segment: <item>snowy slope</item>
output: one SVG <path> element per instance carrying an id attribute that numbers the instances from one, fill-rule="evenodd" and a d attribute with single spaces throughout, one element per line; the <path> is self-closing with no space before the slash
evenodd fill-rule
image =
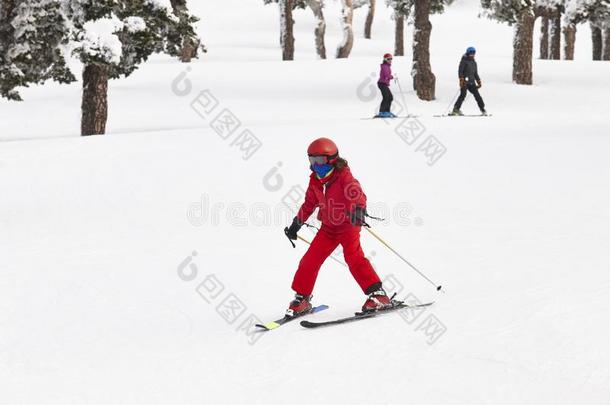
<path id="1" fill-rule="evenodd" d="M 162 58 L 150 62 L 128 79 L 111 83 L 109 136 L 78 138 L 79 86 L 48 85 L 24 91 L 25 103 L 0 103 L 0 215 L 0 404 L 135 404 L 355 403 L 504 404 L 607 404 L 610 397 L 610 351 L 608 347 L 610 215 L 607 102 L 610 66 L 588 61 L 588 33 L 580 29 L 576 62 L 535 61 L 535 86 L 527 87 L 510 84 L 511 28 L 476 18 L 476 1 L 460 1 L 434 20 L 432 63 L 437 77 L 437 101 L 418 102 L 408 87 L 409 57 L 395 59 L 410 111 L 419 114 L 424 134 L 410 145 L 397 135 L 396 124 L 360 119 L 371 115 L 378 100 L 368 100 L 370 73 L 376 71 L 380 54 L 392 48 L 392 29 L 387 11 L 379 6 L 373 41 L 357 40 L 352 59 L 315 61 L 312 36 L 313 20 L 307 12 L 297 12 L 297 62 L 278 63 L 276 8 L 231 0 L 197 5 L 210 54 L 186 71 L 184 65 Z M 414 320 L 396 315 L 327 329 L 306 330 L 294 323 L 269 334 L 252 336 L 238 330 L 250 314 L 267 321 L 280 315 L 291 296 L 290 282 L 305 245 L 292 249 L 281 231 L 290 218 L 281 204 L 293 186 L 307 186 L 306 147 L 317 136 L 333 137 L 365 188 L 372 207 L 390 219 L 375 229 L 447 291 L 440 295 L 366 233 L 362 245 L 380 274 L 402 283 L 402 293 L 437 302 Z M 453 120 L 431 117 L 447 108 L 455 92 L 455 69 L 462 47 L 476 44 L 484 83 L 482 92 L 494 117 Z M 346 269 L 329 259 L 320 274 L 314 300 L 332 307 L 315 319 L 330 319 L 357 310 L 364 298 Z M 210 127 L 211 116 L 190 105 L 205 90 L 219 101 L 215 111 L 230 110 L 263 145 L 247 159 L 232 135 L 225 140 Z M 418 147 L 432 134 L 447 150 L 434 164 Z M 234 297 L 241 303 L 236 321 L 220 315 Z M 230 31 L 235 9 L 246 22 L 240 30 Z M 330 24 L 328 49 L 339 40 L 338 25 Z M 328 22 L 339 12 L 333 2 L 327 10 Z M 425 319 L 441 327 L 442 334 L 426 328 Z M 476 111 L 473 99 L 467 98 L 464 111 Z M 364 11 L 358 11 L 356 26 L 361 28 Z"/>

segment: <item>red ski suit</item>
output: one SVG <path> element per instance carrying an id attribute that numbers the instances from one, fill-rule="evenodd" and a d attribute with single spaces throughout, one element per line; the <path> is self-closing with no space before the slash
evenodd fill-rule
<path id="1" fill-rule="evenodd" d="M 320 267 L 330 254 L 341 244 L 343 248 L 344 257 L 351 273 L 364 292 L 372 285 L 381 281 L 369 261 L 364 255 L 360 243 L 360 233 L 361 227 L 352 225 L 350 218 L 350 214 L 356 206 L 366 207 L 366 196 L 363 192 L 359 183 L 352 175 L 348 166 L 341 169 L 336 169 L 329 179 L 324 182 L 318 179 L 315 173 L 311 174 L 308 188 L 305 196 L 305 200 L 296 217 L 302 222 L 307 221 L 315 209 L 319 209 L 318 218 L 322 223 L 321 228 L 313 240 L 311 245 L 301 260 L 297 271 L 293 279 L 292 288 L 297 294 L 308 295 L 312 293 Z"/>

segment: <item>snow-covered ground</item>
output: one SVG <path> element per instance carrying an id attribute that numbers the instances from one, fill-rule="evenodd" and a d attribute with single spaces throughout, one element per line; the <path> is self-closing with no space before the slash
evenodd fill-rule
<path id="1" fill-rule="evenodd" d="M 387 10 L 379 3 L 373 41 L 361 39 L 365 10 L 356 11 L 356 43 L 351 59 L 316 61 L 313 45 L 313 18 L 307 10 L 296 12 L 297 61 L 279 62 L 277 9 L 257 1 L 217 0 L 191 6 L 202 17 L 201 32 L 211 52 L 189 67 L 165 58 L 155 58 L 128 79 L 111 82 L 108 136 L 79 138 L 80 87 L 50 84 L 25 90 L 23 103 L 0 102 L 0 159 L 0 403 L 5 404 L 222 404 L 269 403 L 608 404 L 610 393 L 610 264 L 610 182 L 608 104 L 610 63 L 590 62 L 590 40 L 585 26 L 578 32 L 576 61 L 534 61 L 535 86 L 511 85 L 511 28 L 477 17 L 477 2 L 462 0 L 433 18 L 432 65 L 437 78 L 437 101 L 419 102 L 409 87 L 409 56 L 394 60 L 410 111 L 420 117 L 405 123 L 360 119 L 372 115 L 379 100 L 370 96 L 371 74 L 377 71 L 380 55 L 393 49 L 393 30 Z M 372 208 L 389 219 L 375 230 L 447 291 L 441 295 L 366 233 L 362 245 L 381 275 L 413 297 L 437 302 L 427 310 L 319 330 L 305 330 L 295 323 L 261 336 L 240 329 L 253 317 L 266 321 L 280 316 L 291 297 L 290 282 L 305 245 L 292 248 L 281 231 L 290 218 L 283 206 L 307 184 L 306 145 L 320 135 L 334 138 L 366 190 Z M 466 46 L 477 45 L 483 95 L 493 118 L 432 118 L 447 109 L 456 91 L 458 59 Z M 330 259 L 321 271 L 314 300 L 332 307 L 314 318 L 329 319 L 354 312 L 365 300 L 346 268 Z M 213 118 L 227 108 L 242 124 L 233 134 L 213 130 Z M 337 4 L 331 1 L 326 12 L 329 24 L 328 47 L 330 54 L 340 39 Z M 477 108 L 469 95 L 463 110 L 474 113 Z M 258 150 L 243 139 L 258 139 Z"/>

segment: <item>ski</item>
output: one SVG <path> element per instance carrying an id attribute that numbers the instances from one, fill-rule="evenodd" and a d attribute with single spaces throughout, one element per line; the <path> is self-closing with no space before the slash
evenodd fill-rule
<path id="1" fill-rule="evenodd" d="M 491 117 L 494 115 L 492 114 L 465 114 L 461 115 L 441 114 L 436 114 L 438 115 L 433 115 L 433 117 Z"/>
<path id="2" fill-rule="evenodd" d="M 285 316 L 277 320 L 263 324 L 256 324 L 255 326 L 259 328 L 264 331 L 269 331 L 277 328 L 284 324 L 301 317 L 307 315 L 316 313 L 330 308 L 326 305 L 320 305 L 312 308 L 312 310 L 306 313 L 301 314 L 296 316 Z"/>
<path id="3" fill-rule="evenodd" d="M 416 115 L 413 115 L 409 114 L 409 115 L 398 116 L 392 117 L 384 117 L 376 116 L 364 118 L 360 118 L 363 120 L 383 119 L 387 119 L 408 118 L 416 118 L 420 116 Z"/>
<path id="4" fill-rule="evenodd" d="M 376 316 L 395 311 L 401 309 L 416 308 L 429 306 L 433 304 L 433 301 L 427 303 L 412 305 L 407 304 L 403 302 L 400 302 L 396 305 L 390 308 L 382 310 L 369 312 L 358 312 L 351 316 L 323 322 L 319 322 L 301 321 L 300 325 L 307 328 L 314 328 L 333 325 L 341 324 L 365 319 L 376 317 Z"/>

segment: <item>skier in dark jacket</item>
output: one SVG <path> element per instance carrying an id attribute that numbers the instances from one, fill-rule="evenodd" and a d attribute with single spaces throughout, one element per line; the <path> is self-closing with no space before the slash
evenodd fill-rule
<path id="1" fill-rule="evenodd" d="M 476 49 L 470 46 L 462 57 L 460 62 L 458 71 L 460 90 L 460 95 L 456 101 L 452 113 L 449 115 L 463 115 L 460 109 L 468 91 L 472 93 L 475 98 L 482 115 L 486 115 L 485 104 L 478 90 L 482 85 L 481 80 L 478 73 L 477 64 L 475 60 Z"/>

